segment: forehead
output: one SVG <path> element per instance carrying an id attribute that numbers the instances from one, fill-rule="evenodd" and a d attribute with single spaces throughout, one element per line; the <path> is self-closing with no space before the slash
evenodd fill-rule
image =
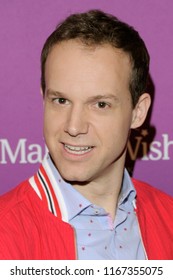
<path id="1" fill-rule="evenodd" d="M 129 65 L 131 60 L 129 54 L 125 52 L 121 49 L 114 47 L 110 44 L 107 43 L 98 45 L 94 44 L 88 45 L 82 42 L 78 39 L 73 39 L 75 40 L 71 40 L 63 41 L 53 46 L 48 55 L 46 63 L 47 65 L 47 61 L 50 61 L 53 57 L 53 61 L 57 56 L 59 58 L 59 62 L 61 62 L 60 57 L 64 57 L 65 56 L 66 58 L 75 56 L 76 55 L 86 57 L 88 54 L 88 57 L 99 57 L 99 55 L 101 60 L 104 56 L 105 57 L 107 58 L 111 56 L 115 58 L 113 59 L 120 60 L 126 60 L 127 65 Z"/>
<path id="2" fill-rule="evenodd" d="M 46 63 L 45 72 L 46 87 L 49 87 L 51 83 L 57 84 L 55 86 L 59 85 L 63 83 L 70 87 L 77 83 L 81 85 L 87 85 L 89 88 L 89 84 L 94 86 L 94 85 L 102 87 L 106 86 L 109 87 L 118 86 L 129 87 L 129 78 L 131 74 L 131 64 L 130 60 L 129 55 L 120 49 L 115 48 L 108 44 L 101 45 L 97 46 L 87 46 L 76 40 L 71 40 L 62 42 L 54 46 L 48 55 Z"/>

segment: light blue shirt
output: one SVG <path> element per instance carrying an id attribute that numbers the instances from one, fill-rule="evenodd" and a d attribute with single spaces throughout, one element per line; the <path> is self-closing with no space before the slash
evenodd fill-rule
<path id="1" fill-rule="evenodd" d="M 111 218 L 109 214 L 102 208 L 93 204 L 69 184 L 63 180 L 49 157 L 47 157 L 48 164 L 55 178 L 58 183 L 66 205 L 68 214 L 68 221 L 75 230 L 76 234 L 77 254 L 78 259 L 83 260 L 124 260 L 145 259 L 145 255 L 139 230 L 139 227 L 133 204 L 135 200 L 136 192 L 128 173 L 125 169 L 123 180 L 122 187 L 114 221 Z"/>

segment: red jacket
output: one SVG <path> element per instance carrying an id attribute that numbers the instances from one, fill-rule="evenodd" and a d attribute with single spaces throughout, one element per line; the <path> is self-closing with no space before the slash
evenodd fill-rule
<path id="1" fill-rule="evenodd" d="M 62 221 L 61 218 L 54 216 L 32 188 L 27 180 L 10 192 L 0 198 L 0 259 L 48 259 L 69 259 L 67 260 L 76 259 L 75 242 L 75 236 L 74 231 L 70 225 Z M 143 241 L 146 252 L 149 259 L 161 260 L 166 259 L 173 260 L 173 199 L 160 191 L 144 183 L 133 180 L 137 193 L 137 207 L 136 211 Z"/>

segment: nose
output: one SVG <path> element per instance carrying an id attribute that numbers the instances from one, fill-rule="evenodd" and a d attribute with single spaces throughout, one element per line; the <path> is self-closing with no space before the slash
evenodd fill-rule
<path id="1" fill-rule="evenodd" d="M 88 133 L 88 129 L 89 125 L 88 124 L 88 120 L 87 115 L 85 111 L 82 107 L 83 106 L 72 106 L 69 111 L 68 114 L 67 119 L 65 125 L 65 132 L 69 134 L 71 136 L 75 137 L 81 134 L 86 134 Z"/>

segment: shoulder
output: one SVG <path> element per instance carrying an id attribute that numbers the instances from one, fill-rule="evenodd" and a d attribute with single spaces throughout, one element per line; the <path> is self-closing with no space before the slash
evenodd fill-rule
<path id="1" fill-rule="evenodd" d="M 27 180 L 8 193 L 0 197 L 0 260 L 5 259 L 70 259 L 75 257 L 74 242 L 74 232 L 70 225 L 64 222 L 59 218 L 55 217 L 49 210 L 46 204 L 44 204 Z"/>
<path id="2" fill-rule="evenodd" d="M 161 260 L 172 259 L 173 255 L 173 244 L 172 240 L 173 234 L 173 221 L 172 217 L 173 209 L 173 198 L 162 191 L 158 190 L 157 188 L 153 187 L 146 183 L 133 179 L 132 180 L 137 193 L 136 200 L 136 209 L 135 209 L 138 219 L 143 240 L 147 254 L 149 259 L 159 259 Z"/>
<path id="3" fill-rule="evenodd" d="M 31 193 L 34 198 L 31 187 L 28 181 L 25 181 L 18 186 L 12 190 L 5 194 L 0 197 L 0 241 L 1 239 L 0 246 L 0 259 L 17 259 L 20 255 L 20 259 L 22 257 L 25 251 L 26 244 L 25 240 L 26 230 L 30 233 L 27 229 L 30 225 L 28 217 L 32 215 L 28 215 L 29 209 L 29 204 Z"/>
<path id="4" fill-rule="evenodd" d="M 173 197 L 172 197 L 164 192 L 156 188 L 145 182 L 132 178 L 132 181 L 137 192 L 139 193 L 143 193 L 145 195 L 156 195 L 160 197 L 162 197 L 169 200 L 169 198 L 172 202 L 173 201 Z"/>
<path id="5" fill-rule="evenodd" d="M 26 200 L 27 196 L 31 189 L 31 187 L 28 181 L 25 181 L 7 193 L 1 196 L 0 197 L 0 220 L 3 219 L 4 215 L 6 215 L 8 212 L 22 204 Z"/>
<path id="6" fill-rule="evenodd" d="M 167 208 L 171 206 L 173 210 L 173 197 L 158 189 L 145 182 L 140 181 L 133 178 L 132 181 L 136 190 L 137 194 L 137 200 L 139 200 L 142 204 L 142 202 L 146 204 L 147 203 L 158 204 L 162 204 L 167 205 Z"/>

